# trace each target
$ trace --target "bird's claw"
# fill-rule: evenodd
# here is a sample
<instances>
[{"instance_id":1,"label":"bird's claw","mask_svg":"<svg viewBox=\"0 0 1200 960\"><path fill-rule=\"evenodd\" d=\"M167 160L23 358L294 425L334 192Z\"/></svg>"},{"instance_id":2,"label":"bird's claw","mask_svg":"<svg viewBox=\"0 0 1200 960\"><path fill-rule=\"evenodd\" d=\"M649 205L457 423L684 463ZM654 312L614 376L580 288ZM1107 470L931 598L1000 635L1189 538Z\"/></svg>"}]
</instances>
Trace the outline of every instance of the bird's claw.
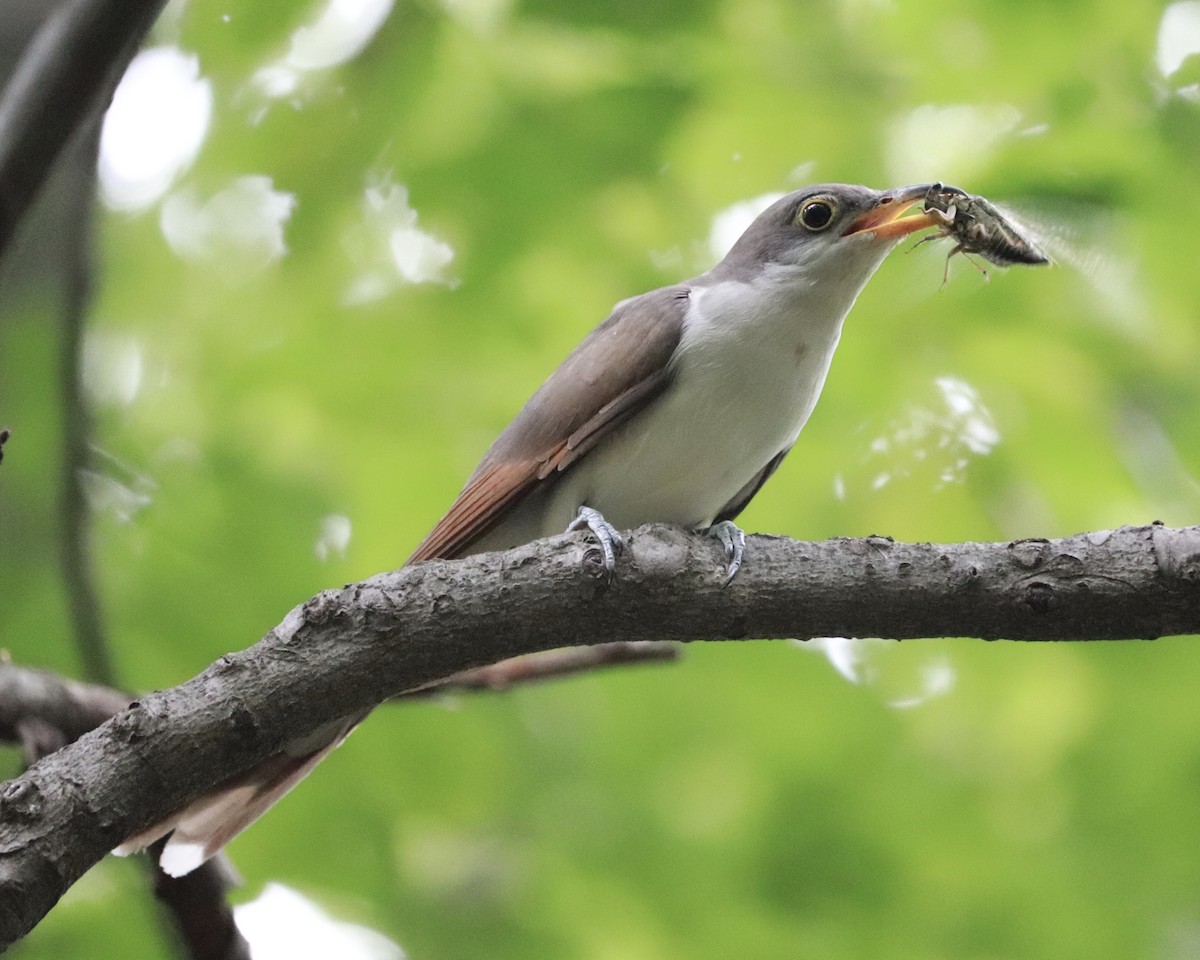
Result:
<instances>
[{"instance_id":1,"label":"bird's claw","mask_svg":"<svg viewBox=\"0 0 1200 960\"><path fill-rule=\"evenodd\" d=\"M567 528L566 532L589 530L598 541L603 554L603 564L606 572L611 578L615 569L616 557L625 549L625 541L617 529L610 524L598 510L585 506L581 506L576 517Z\"/></svg>"},{"instance_id":2,"label":"bird's claw","mask_svg":"<svg viewBox=\"0 0 1200 960\"><path fill-rule=\"evenodd\" d=\"M744 557L745 547L745 534L736 524L726 519L705 529L704 534L719 541L723 545L727 563L726 574L723 586L727 586L734 578L740 569Z\"/></svg>"}]
</instances>

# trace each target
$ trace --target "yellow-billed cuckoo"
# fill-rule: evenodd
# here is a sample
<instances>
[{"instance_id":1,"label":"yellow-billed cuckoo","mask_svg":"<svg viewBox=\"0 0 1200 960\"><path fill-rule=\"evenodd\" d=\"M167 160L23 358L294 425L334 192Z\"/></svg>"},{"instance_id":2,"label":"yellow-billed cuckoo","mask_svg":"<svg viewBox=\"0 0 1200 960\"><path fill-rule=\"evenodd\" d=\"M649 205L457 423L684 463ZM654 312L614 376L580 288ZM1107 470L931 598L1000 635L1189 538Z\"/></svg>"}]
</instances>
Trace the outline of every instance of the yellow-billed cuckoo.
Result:
<instances>
[{"instance_id":1,"label":"yellow-billed cuckoo","mask_svg":"<svg viewBox=\"0 0 1200 960\"><path fill-rule=\"evenodd\" d=\"M847 313L869 278L902 237L945 220L915 206L930 194L929 183L882 192L859 186L825 184L797 190L774 203L752 223L719 264L690 280L622 301L543 384L492 446L450 509L410 558L410 562L502 549L570 529L589 528L601 543L610 572L623 530L657 520L708 532L725 544L730 580L742 562L743 536L732 522L776 469L795 441L818 400ZM366 714L338 720L288 744L283 753L122 845L118 852L131 852L173 831L162 857L163 869L179 876L214 854L309 772Z\"/></svg>"}]
</instances>

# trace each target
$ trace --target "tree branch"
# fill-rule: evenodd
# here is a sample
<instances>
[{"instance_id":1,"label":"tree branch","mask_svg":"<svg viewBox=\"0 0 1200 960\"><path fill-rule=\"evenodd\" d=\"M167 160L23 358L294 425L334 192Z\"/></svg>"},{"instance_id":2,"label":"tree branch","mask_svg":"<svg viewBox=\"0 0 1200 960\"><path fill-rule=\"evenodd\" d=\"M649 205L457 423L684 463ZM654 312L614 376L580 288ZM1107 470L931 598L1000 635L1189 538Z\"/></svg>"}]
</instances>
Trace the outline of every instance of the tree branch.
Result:
<instances>
[{"instance_id":1,"label":"tree branch","mask_svg":"<svg viewBox=\"0 0 1200 960\"><path fill-rule=\"evenodd\" d=\"M48 671L26 668L0 662L0 739L21 744L29 766L126 709L132 698L107 686L74 681ZM153 866L155 895L167 908L191 960L249 960L249 946L236 927L226 894L240 882L226 857L218 857L183 877L172 877ZM617 642L590 647L555 650L516 658L462 672L430 686L401 696L405 700L462 692L499 692L517 686L614 666L677 660L678 650L673 644ZM156 861L161 842L153 852Z\"/></svg>"},{"instance_id":2,"label":"tree branch","mask_svg":"<svg viewBox=\"0 0 1200 960\"><path fill-rule=\"evenodd\" d=\"M72 681L47 671L19 667L6 663L0 665L0 739L20 743L29 765L59 749L126 708L131 698L109 687ZM249 945L241 935L227 901L228 891L239 883L226 857L216 857L185 877L170 877L153 864L154 894L168 909L174 928L191 960L250 960Z\"/></svg>"},{"instance_id":3,"label":"tree branch","mask_svg":"<svg viewBox=\"0 0 1200 960\"><path fill-rule=\"evenodd\" d=\"M123 72L165 4L165 0L68 0L52 13L40 27L0 98L0 257L7 248L16 229L72 135L108 104Z\"/></svg>"},{"instance_id":4,"label":"tree branch","mask_svg":"<svg viewBox=\"0 0 1200 960\"><path fill-rule=\"evenodd\" d=\"M334 719L461 672L525 653L618 640L705 640L839 635L902 638L942 636L1052 640L1143 638L1200 631L1200 526L1173 530L1154 524L1048 541L978 544L902 544L878 537L809 543L759 536L748 541L746 568L731 586L722 589L723 556L715 543L663 525L640 528L631 536L612 583L581 535L551 538L504 553L420 564L319 594L294 610L253 649L223 657L196 678L178 687L150 695L0 788L0 948L24 935L84 871L125 838L267 758L286 742Z\"/></svg>"},{"instance_id":5,"label":"tree branch","mask_svg":"<svg viewBox=\"0 0 1200 960\"><path fill-rule=\"evenodd\" d=\"M27 762L33 763L101 724L128 705L130 697L110 688L68 680L51 672L18 667L5 662L0 668L0 740L19 743L25 751ZM32 735L27 732L32 725L55 734Z\"/></svg>"},{"instance_id":6,"label":"tree branch","mask_svg":"<svg viewBox=\"0 0 1200 960\"><path fill-rule=\"evenodd\" d=\"M80 371L85 323L92 296L92 213L99 148L100 123L94 122L83 129L77 149L83 154L83 171L68 188L82 196L72 208L79 211L64 231L64 281L61 307L62 329L58 375L63 415L63 449L60 474L59 511L62 524L60 563L75 642L80 654L85 679L98 683L113 686L117 682L90 556L90 519L82 488L81 476L87 461L92 420L83 392Z\"/></svg>"}]
</instances>

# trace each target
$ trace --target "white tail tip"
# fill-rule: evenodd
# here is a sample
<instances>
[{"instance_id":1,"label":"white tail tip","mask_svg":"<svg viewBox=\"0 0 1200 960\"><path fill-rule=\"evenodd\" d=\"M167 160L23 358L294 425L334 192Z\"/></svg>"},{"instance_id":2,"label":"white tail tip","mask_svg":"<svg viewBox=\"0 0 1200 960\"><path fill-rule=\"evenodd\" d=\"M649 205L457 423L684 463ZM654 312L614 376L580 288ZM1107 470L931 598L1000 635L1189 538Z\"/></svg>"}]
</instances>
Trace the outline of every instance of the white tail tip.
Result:
<instances>
[{"instance_id":1,"label":"white tail tip","mask_svg":"<svg viewBox=\"0 0 1200 960\"><path fill-rule=\"evenodd\" d=\"M164 849L160 859L160 868L167 874L173 877L181 877L196 869L207 859L203 845L195 843L169 841Z\"/></svg>"}]
</instances>

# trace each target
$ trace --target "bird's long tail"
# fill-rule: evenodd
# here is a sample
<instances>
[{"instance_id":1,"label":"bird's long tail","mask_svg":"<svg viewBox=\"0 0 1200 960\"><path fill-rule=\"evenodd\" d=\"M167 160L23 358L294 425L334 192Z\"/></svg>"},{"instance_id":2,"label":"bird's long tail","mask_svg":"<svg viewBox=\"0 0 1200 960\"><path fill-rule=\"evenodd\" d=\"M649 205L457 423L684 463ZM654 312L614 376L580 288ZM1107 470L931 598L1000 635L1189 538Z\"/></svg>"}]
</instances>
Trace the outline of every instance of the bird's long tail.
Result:
<instances>
[{"instance_id":1,"label":"bird's long tail","mask_svg":"<svg viewBox=\"0 0 1200 960\"><path fill-rule=\"evenodd\" d=\"M182 810L125 840L113 853L121 857L142 850L162 837L170 835L160 858L160 867L170 876L181 876L195 869L218 852L231 840L249 826L298 783L341 743L365 716L366 712L335 720L304 737L288 743L284 750L244 775L223 785L215 793L200 798Z\"/></svg>"}]
</instances>

